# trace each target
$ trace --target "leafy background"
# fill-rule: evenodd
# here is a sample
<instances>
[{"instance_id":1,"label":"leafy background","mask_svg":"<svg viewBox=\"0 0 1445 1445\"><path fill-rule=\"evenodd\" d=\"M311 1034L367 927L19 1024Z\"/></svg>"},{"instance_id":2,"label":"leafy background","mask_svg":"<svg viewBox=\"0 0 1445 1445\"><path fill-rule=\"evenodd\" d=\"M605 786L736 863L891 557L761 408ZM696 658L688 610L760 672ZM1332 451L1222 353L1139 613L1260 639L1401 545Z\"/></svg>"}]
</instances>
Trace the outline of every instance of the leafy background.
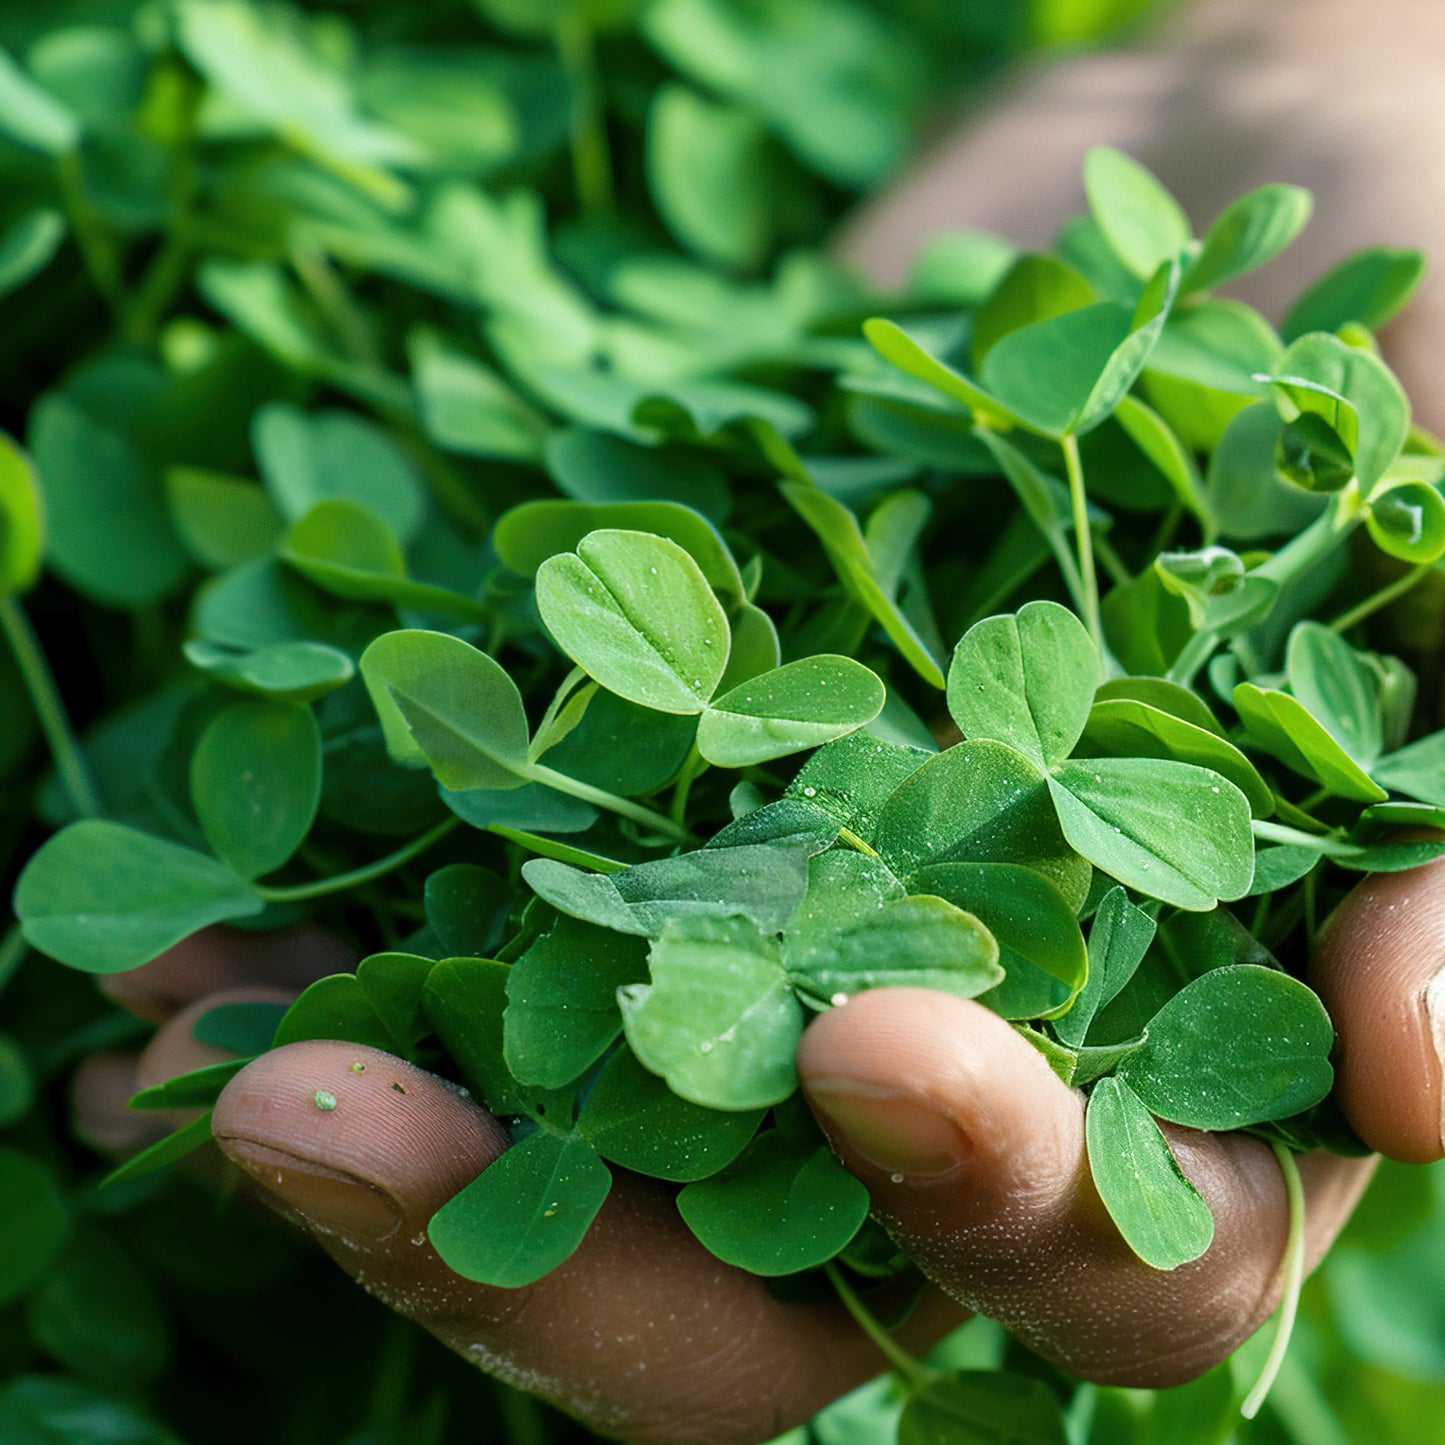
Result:
<instances>
[{"instance_id":1,"label":"leafy background","mask_svg":"<svg viewBox=\"0 0 1445 1445\"><path fill-rule=\"evenodd\" d=\"M529 395L577 415L619 404L587 389L577 363L599 351L692 409L729 404L676 364L681 345L715 374L788 367L817 318L858 304L850 283L809 253L854 198L894 173L940 108L1029 46L1092 43L1134 18L1138 0L1041 0L1015 6L836 0L744 5L712 0L498 0L418 6L387 0L286 9L243 2L16 1L0 17L0 288L7 294L0 422L42 459L51 574L26 600L79 728L121 713L88 743L111 808L138 817L176 807L186 784L151 766L179 705L154 689L168 674L196 570L237 566L272 549L279 528L328 494L328 458L369 456L368 475L347 480L402 509L385 520L403 537L417 528L396 475L421 473L456 529L478 529L477 494L497 509L539 494L537 463L566 476L567 451ZM0 963L4 1035L0 1039L0 1437L10 1442L331 1441L557 1440L586 1438L577 1426L477 1374L380 1309L293 1238L183 1176L95 1191L106 1165L70 1135L69 1072L91 1050L138 1044L145 1030L100 1001L90 981L23 954L11 932ZM1304 1322L1263 1418L1237 1438L1307 1442L1445 1439L1445 1170L1386 1167L1332 1258L1307 1288ZM37 733L6 652L0 655L0 849L8 884L67 806L54 780L36 782ZM1228 1367L1176 1396L1101 1401L1138 1417L1135 1439L1227 1439ZM899 1402L884 1380L828 1411L809 1430L822 1445L886 1438ZM737 284L712 294L682 271L668 294L641 285L626 263L640 249L696 258ZM982 1320L945 1346L950 1364L1042 1369ZM456 572L444 542L412 568L438 589ZM251 840L236 869L260 874L289 840ZM281 513L227 482L257 467ZM308 426L295 404L321 396L350 408ZM387 798L397 834L413 827L415 798ZM220 634L250 601L210 597ZM328 805L341 821L359 811L343 790ZM207 837L230 837L225 818L199 818Z\"/></svg>"}]
</instances>

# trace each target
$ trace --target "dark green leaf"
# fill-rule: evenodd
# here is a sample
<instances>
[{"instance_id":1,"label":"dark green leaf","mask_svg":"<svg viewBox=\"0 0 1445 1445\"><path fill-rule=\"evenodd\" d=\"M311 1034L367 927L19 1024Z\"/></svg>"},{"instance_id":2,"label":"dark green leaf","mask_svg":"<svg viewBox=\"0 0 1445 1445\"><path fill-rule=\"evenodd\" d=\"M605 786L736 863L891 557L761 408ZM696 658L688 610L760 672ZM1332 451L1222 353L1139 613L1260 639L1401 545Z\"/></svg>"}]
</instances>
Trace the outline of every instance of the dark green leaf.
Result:
<instances>
[{"instance_id":1,"label":"dark green leaf","mask_svg":"<svg viewBox=\"0 0 1445 1445\"><path fill-rule=\"evenodd\" d=\"M1233 701L1251 741L1303 776L1325 786L1336 796L1367 802L1383 801L1388 794L1371 779L1301 702L1287 694L1242 682L1234 690Z\"/></svg>"},{"instance_id":2,"label":"dark green leaf","mask_svg":"<svg viewBox=\"0 0 1445 1445\"><path fill-rule=\"evenodd\" d=\"M15 893L15 908L28 942L37 949L86 972L113 973L135 968L206 925L260 913L264 903L238 874L208 856L124 826L98 819L72 824L42 846L27 865Z\"/></svg>"},{"instance_id":3,"label":"dark green leaf","mask_svg":"<svg viewBox=\"0 0 1445 1445\"><path fill-rule=\"evenodd\" d=\"M868 1216L867 1188L844 1170L825 1147L803 1153L775 1129L756 1138L736 1161L715 1176L687 1186L679 1194L676 1205L687 1225L706 1247L725 1262L764 1276L788 1275L821 1264L843 1249Z\"/></svg>"},{"instance_id":4,"label":"dark green leaf","mask_svg":"<svg viewBox=\"0 0 1445 1445\"><path fill-rule=\"evenodd\" d=\"M1213 1240L1214 1222L1209 1207L1181 1171L1166 1139L1138 1095L1116 1076L1099 1080L1090 1094L1086 1118L1089 1167L1102 1202L1127 1243L1145 1263L1158 1270L1171 1270L1202 1255Z\"/></svg>"},{"instance_id":5,"label":"dark green leaf","mask_svg":"<svg viewBox=\"0 0 1445 1445\"><path fill-rule=\"evenodd\" d=\"M110 1172L101 1182L100 1188L106 1188L141 1177L171 1165L207 1144L212 1138L210 1111L176 1130L165 1138L144 1149Z\"/></svg>"},{"instance_id":6,"label":"dark green leaf","mask_svg":"<svg viewBox=\"0 0 1445 1445\"><path fill-rule=\"evenodd\" d=\"M1156 920L1130 902L1126 890L1116 886L1106 893L1095 913L1088 939L1087 981L1068 1011L1054 1025L1060 1041L1078 1049L1084 1042L1093 1019L1127 986L1156 936Z\"/></svg>"},{"instance_id":7,"label":"dark green leaf","mask_svg":"<svg viewBox=\"0 0 1445 1445\"><path fill-rule=\"evenodd\" d=\"M445 866L431 873L426 880L424 898L427 920L449 957L488 957L501 939L513 898L512 887L496 873L473 864L459 863Z\"/></svg>"},{"instance_id":8,"label":"dark green leaf","mask_svg":"<svg viewBox=\"0 0 1445 1445\"><path fill-rule=\"evenodd\" d=\"M1155 1115L1198 1129L1227 1130L1287 1117L1316 1104L1328 1092L1334 1077L1329 1058L1335 1035L1318 997L1290 976L1264 967L1242 965L1213 969L1184 987L1150 1021L1147 1042L1120 1065L1120 1076Z\"/></svg>"},{"instance_id":9,"label":"dark green leaf","mask_svg":"<svg viewBox=\"0 0 1445 1445\"><path fill-rule=\"evenodd\" d=\"M512 1147L432 1216L427 1232L432 1244L447 1266L462 1277L490 1285L516 1289L537 1280L568 1258L577 1248L611 1189L611 1174L590 1143L576 1136L563 1138L540 1130Z\"/></svg>"},{"instance_id":10,"label":"dark green leaf","mask_svg":"<svg viewBox=\"0 0 1445 1445\"><path fill-rule=\"evenodd\" d=\"M0 1303L8 1305L43 1279L59 1254L70 1231L71 1218L65 1195L51 1170L29 1156L8 1148L0 1148L0 1213L7 1223L0 1235Z\"/></svg>"},{"instance_id":11,"label":"dark green leaf","mask_svg":"<svg viewBox=\"0 0 1445 1445\"><path fill-rule=\"evenodd\" d=\"M992 1370L957 1372L932 1381L911 1394L898 1425L898 1445L1067 1445L1063 1411L1055 1394L1041 1379Z\"/></svg>"}]
</instances>

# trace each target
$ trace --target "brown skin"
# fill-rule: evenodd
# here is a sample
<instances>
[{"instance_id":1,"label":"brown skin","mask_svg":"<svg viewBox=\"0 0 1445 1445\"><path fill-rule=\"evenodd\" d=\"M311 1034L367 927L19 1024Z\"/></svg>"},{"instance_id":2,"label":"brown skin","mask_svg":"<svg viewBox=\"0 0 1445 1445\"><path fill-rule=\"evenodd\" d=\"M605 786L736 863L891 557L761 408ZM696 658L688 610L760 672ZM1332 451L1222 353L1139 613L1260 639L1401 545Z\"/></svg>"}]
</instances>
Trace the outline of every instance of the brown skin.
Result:
<instances>
[{"instance_id":1,"label":"brown skin","mask_svg":"<svg viewBox=\"0 0 1445 1445\"><path fill-rule=\"evenodd\" d=\"M214 1116L223 1150L365 1287L469 1358L635 1445L738 1445L767 1439L882 1368L883 1360L836 1308L780 1306L752 1279L715 1262L687 1235L661 1186L624 1177L577 1255L540 1283L518 1292L481 1288L451 1276L424 1240L429 1213L495 1158L506 1142L494 1119L446 1085L386 1056L336 1043L297 1044L259 1059L227 1087ZM1134 1259L1101 1209L1084 1161L1081 1102L1010 1028L975 1004L901 988L860 996L815 1020L798 1051L804 1091L841 1159L870 1187L876 1213L936 1283L903 1337L917 1350L975 1309L998 1318L1045 1356L1086 1379L1142 1385L1177 1383L1210 1367L1253 1331L1276 1304L1287 1213L1277 1165L1259 1141L1167 1128L1183 1167L1213 1208L1216 1240L1201 1260L1165 1275ZM897 190L856 219L844 248L880 281L893 280L930 232L971 224L1041 245L1078 202L1081 154L1099 142L1125 145L1155 167L1203 223L1250 184L1291 179L1318 191L1320 219L1291 259L1268 268L1249 295L1268 309L1359 243L1443 246L1437 182L1445 18L1438 1L1203 0L1182 12L1152 51L1069 60L1013 81ZM1339 1033L1339 1101L1366 1142L1397 1158L1441 1158L1441 1062L1427 1004L1434 975L1445 967L1445 865L1363 881L1327 925L1315 975ZM339 967L333 941L324 965L307 965L304 948L217 930L118 982L132 1007L158 1018L227 985L290 982ZM1430 355L1445 330L1445 288L1429 287L1391 338L1391 355L1429 424L1445 422L1445 397ZM1370 1175L1370 1161L1305 1156L1310 1262L1327 1249ZM115 1091L133 1079L133 1066L111 1056L87 1066L76 1105L97 1139L118 1131ZM179 1070L196 1047L183 1020L164 1025L149 1053ZM337 1096L334 1112L315 1108L318 1087Z\"/></svg>"}]
</instances>

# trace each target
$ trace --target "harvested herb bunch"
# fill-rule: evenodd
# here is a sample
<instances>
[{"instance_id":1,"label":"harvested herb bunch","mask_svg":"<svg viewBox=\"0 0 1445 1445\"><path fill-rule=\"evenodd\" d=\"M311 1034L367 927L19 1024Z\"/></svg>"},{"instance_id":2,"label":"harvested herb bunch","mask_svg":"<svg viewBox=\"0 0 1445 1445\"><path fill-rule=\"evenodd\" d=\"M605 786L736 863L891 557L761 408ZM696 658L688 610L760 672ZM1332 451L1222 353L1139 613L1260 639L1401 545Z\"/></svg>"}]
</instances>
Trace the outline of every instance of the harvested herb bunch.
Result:
<instances>
[{"instance_id":1,"label":"harvested herb bunch","mask_svg":"<svg viewBox=\"0 0 1445 1445\"><path fill-rule=\"evenodd\" d=\"M858 1310L857 1283L908 1271L797 1097L793 1053L809 1017L865 989L906 983L976 999L1014 1024L1064 1080L1088 1091L1088 1154L1100 1195L1129 1245L1152 1267L1169 1270L1205 1252L1214 1224L1155 1122L1254 1131L1274 1143L1302 1228L1292 1150L1361 1148L1329 1105L1331 1024L1298 971L1315 926L1354 874L1411 868L1445 851L1445 731L1421 736L1411 669L1368 645L1382 610L1437 573L1445 547L1445 448L1417 428L1372 336L1419 279L1419 257L1375 249L1350 258L1301 297L1280 328L1213 291L1278 255L1308 220L1308 196L1284 185L1246 195L1196 240L1175 201L1127 156L1097 150L1085 173L1090 206L1046 255L956 236L924 256L908 295L879 299L817 257L785 261L770 283L739 281L673 256L628 255L579 282L557 269L529 206L442 187L416 224L317 220L331 254L446 297L483 252L492 368L418 319L406 337L410 384L377 361L367 322L311 251L292 257L313 295L304 306L274 265L208 260L200 292L264 349L373 413L267 395L249 427L259 481L178 463L165 473L164 515L177 579L204 570L190 605L182 671L76 748L53 713L55 834L25 867L14 901L29 946L92 974L124 972L220 920L265 929L311 915L356 938L370 956L280 1008L228 1005L197 1026L237 1060L147 1090L137 1107L205 1106L256 1052L315 1037L375 1046L458 1078L513 1128L514 1146L431 1219L430 1240L454 1271L495 1285L525 1285L570 1256L623 1168L677 1184L680 1216L716 1256L767 1277L824 1269ZM86 555L66 525L67 491L104 430L81 375L41 401L3 469L5 608L40 700L48 686L16 599L37 577L43 545L33 474L68 545L51 562L69 581L144 588L154 557ZM327 130L341 176L386 148L349 115ZM128 1178L207 1139L205 1118L122 1167ZM310 312L331 300L344 361L314 339ZM507 459L496 484L456 469L450 453ZM155 407L189 375L180 359L136 403ZM126 785L142 736L158 764L140 789ZM939 1409L938 1382L920 1378L917 1411ZM207 339L172 331L175 356Z\"/></svg>"}]
</instances>

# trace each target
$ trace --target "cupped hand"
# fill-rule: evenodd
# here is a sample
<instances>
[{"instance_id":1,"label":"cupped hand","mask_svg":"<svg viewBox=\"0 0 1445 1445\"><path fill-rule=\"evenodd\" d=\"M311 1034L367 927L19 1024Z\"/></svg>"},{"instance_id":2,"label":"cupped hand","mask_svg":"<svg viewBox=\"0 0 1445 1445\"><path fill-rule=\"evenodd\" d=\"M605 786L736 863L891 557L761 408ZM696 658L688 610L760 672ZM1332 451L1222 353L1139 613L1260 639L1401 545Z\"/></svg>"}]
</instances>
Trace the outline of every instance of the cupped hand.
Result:
<instances>
[{"instance_id":1,"label":"cupped hand","mask_svg":"<svg viewBox=\"0 0 1445 1445\"><path fill-rule=\"evenodd\" d=\"M516 1291L480 1286L453 1276L426 1242L429 1215L505 1150L507 1134L485 1110L446 1083L386 1054L334 1041L279 1048L246 1068L222 1094L213 1122L222 1150L366 1289L483 1368L550 1400L602 1432L645 1445L727 1445L768 1439L880 1370L886 1363L839 1306L779 1302L759 1279L719 1263L688 1234L665 1186L624 1174L576 1255L538 1283ZM1278 1300L1288 1209L1273 1153L1257 1139L1165 1127L1184 1170L1212 1207L1215 1241L1202 1258L1167 1274L1148 1268L1124 1245L1094 1192L1083 1149L1083 1103L1012 1028L973 1002L906 988L865 993L815 1019L797 1056L804 1092L839 1156L871 1189L875 1213L935 1283L898 1338L921 1351L975 1310L996 1317L1025 1342L1075 1375L1105 1382L1157 1386L1184 1381L1223 1358L1264 1320ZM1442 1156L1441 975L1445 968L1445 860L1410 873L1369 878L1352 893L1323 932L1312 977L1338 1028L1338 1097L1366 1142L1396 1157L1422 1161ZM1368 1179L1371 1162L1317 1154L1302 1157L1310 1263L1327 1249ZM154 1045L174 1068L190 1065L192 1002L162 1028ZM336 1096L335 1110L317 1110L318 1088Z\"/></svg>"}]
</instances>

